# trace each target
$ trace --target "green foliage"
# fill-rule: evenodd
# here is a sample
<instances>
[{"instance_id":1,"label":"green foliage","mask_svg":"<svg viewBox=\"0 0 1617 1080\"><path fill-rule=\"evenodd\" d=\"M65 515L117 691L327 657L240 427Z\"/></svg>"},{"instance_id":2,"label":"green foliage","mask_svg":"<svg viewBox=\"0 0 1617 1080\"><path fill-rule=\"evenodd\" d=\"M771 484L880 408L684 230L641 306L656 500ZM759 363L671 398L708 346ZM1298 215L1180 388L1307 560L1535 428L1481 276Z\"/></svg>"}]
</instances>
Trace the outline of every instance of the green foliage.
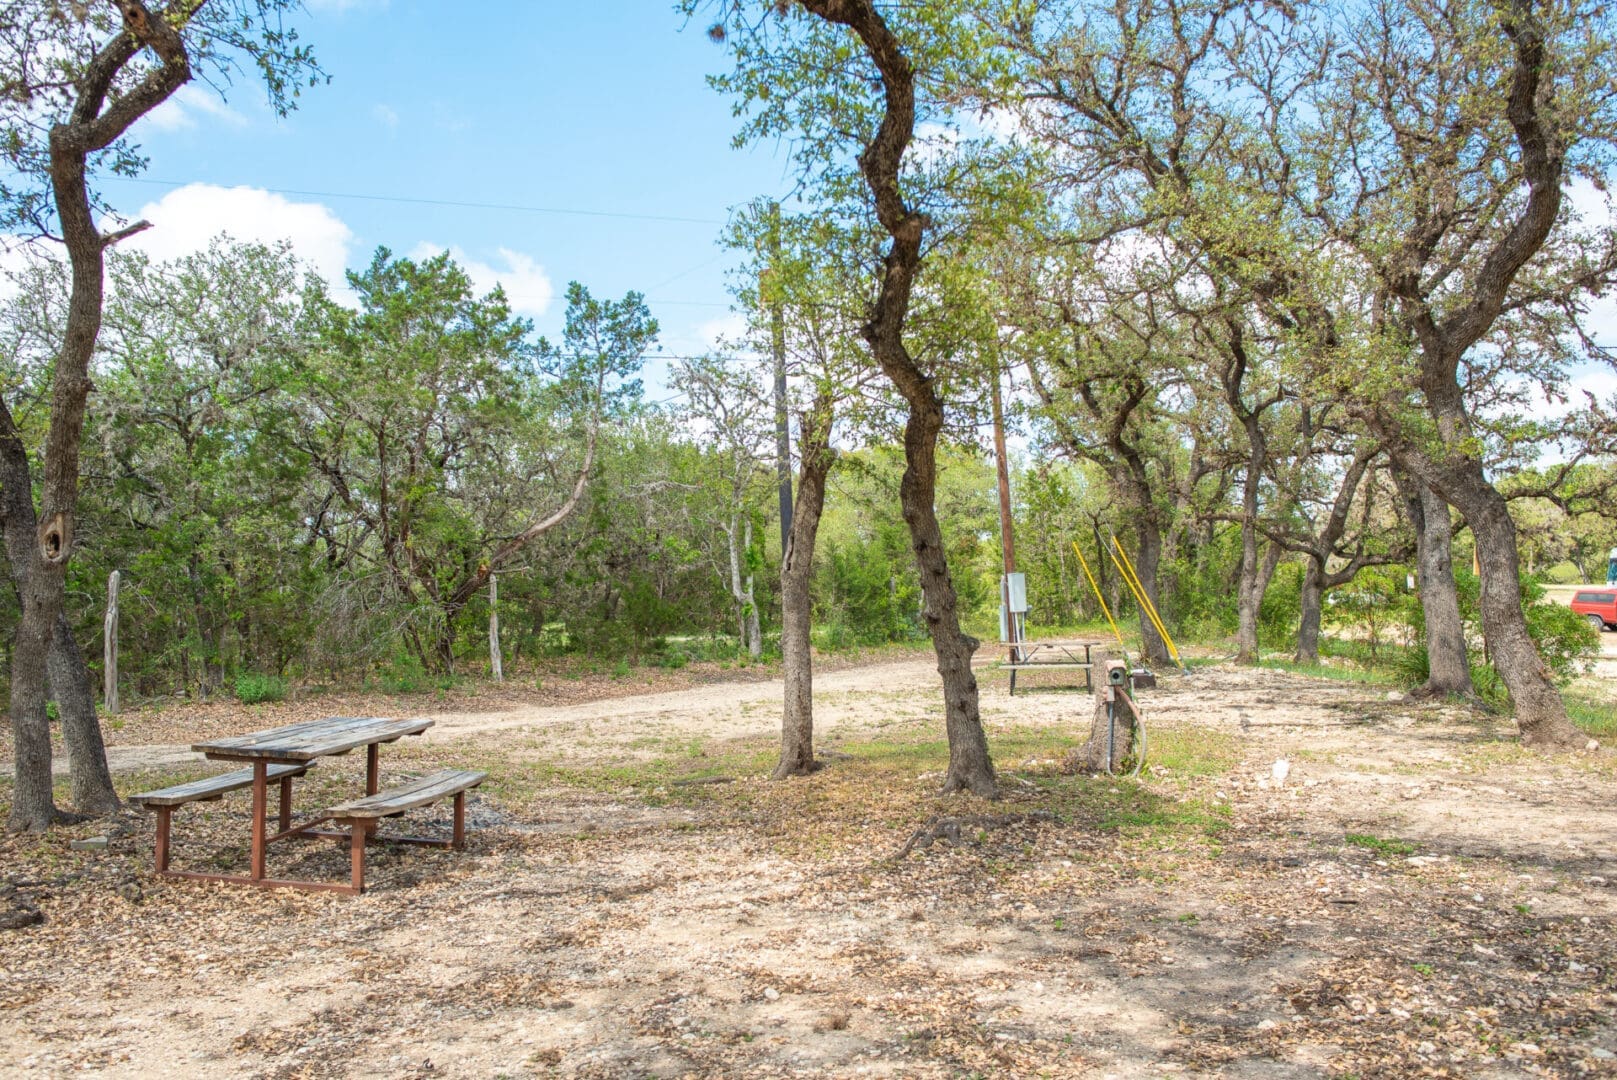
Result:
<instances>
[{"instance_id":1,"label":"green foliage","mask_svg":"<svg viewBox=\"0 0 1617 1080\"><path fill-rule=\"evenodd\" d=\"M1600 654L1600 633L1581 616L1561 604L1542 601L1542 588L1530 580L1522 591L1529 632L1542 659L1558 683L1564 685L1587 669L1588 664Z\"/></svg>"},{"instance_id":2,"label":"green foliage","mask_svg":"<svg viewBox=\"0 0 1617 1080\"><path fill-rule=\"evenodd\" d=\"M247 672L237 674L235 681L235 694L238 700L244 704L254 704L264 702L277 702L284 699L288 688L286 680L281 676Z\"/></svg>"},{"instance_id":3,"label":"green foliage","mask_svg":"<svg viewBox=\"0 0 1617 1080\"><path fill-rule=\"evenodd\" d=\"M1260 642L1276 643L1295 640L1301 611L1301 596L1305 567L1298 561L1287 561L1278 566L1260 604L1258 629Z\"/></svg>"}]
</instances>

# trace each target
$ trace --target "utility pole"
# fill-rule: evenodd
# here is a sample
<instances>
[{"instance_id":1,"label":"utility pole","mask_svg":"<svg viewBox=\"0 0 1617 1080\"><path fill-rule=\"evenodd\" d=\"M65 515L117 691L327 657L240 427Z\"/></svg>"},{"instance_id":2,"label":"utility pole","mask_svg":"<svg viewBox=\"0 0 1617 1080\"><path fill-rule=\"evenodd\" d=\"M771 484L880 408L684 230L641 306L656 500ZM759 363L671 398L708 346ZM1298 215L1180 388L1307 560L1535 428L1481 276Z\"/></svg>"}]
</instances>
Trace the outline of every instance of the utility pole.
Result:
<instances>
[{"instance_id":1,"label":"utility pole","mask_svg":"<svg viewBox=\"0 0 1617 1080\"><path fill-rule=\"evenodd\" d=\"M1019 600L1025 607L1025 587L1018 589L1012 585L1020 579L1015 570L1013 526L999 365L997 351L992 373L991 406L996 463L1003 564L1001 595L1005 640L1012 645L1010 656L1012 663L1019 659L1017 645L1024 637L1023 612L1012 608Z\"/></svg>"},{"instance_id":2,"label":"utility pole","mask_svg":"<svg viewBox=\"0 0 1617 1080\"><path fill-rule=\"evenodd\" d=\"M785 353L785 330L778 264L780 259L780 208L778 202L770 202L769 221L770 264L761 281L760 298L770 307L771 339L774 369L774 395L776 418L776 441L782 552L783 561L790 533L793 501Z\"/></svg>"}]
</instances>

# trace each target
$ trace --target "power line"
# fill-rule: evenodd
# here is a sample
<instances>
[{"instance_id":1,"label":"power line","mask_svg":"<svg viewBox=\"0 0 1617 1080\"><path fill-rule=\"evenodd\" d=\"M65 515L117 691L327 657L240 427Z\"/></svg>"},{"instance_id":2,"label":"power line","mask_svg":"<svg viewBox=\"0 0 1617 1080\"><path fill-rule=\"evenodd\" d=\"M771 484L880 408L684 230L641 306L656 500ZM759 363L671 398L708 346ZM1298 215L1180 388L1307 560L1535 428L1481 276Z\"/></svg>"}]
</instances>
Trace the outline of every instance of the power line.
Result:
<instances>
[{"instance_id":1,"label":"power line","mask_svg":"<svg viewBox=\"0 0 1617 1080\"><path fill-rule=\"evenodd\" d=\"M251 187L274 194L316 198L341 199L388 203L602 218L690 224L719 225L727 224L724 220L680 216L493 203L414 197L259 187L255 185L237 185ZM203 181L176 181L129 177L110 177L106 179L124 183L160 186L176 189Z\"/></svg>"}]
</instances>

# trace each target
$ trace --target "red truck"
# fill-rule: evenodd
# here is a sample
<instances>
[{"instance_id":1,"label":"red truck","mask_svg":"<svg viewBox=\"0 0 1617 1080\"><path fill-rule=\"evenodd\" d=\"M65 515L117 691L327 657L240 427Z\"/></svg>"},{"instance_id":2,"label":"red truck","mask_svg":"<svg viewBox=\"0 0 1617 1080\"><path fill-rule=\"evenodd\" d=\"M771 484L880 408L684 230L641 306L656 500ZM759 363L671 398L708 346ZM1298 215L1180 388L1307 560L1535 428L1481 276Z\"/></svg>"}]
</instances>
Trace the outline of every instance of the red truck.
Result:
<instances>
[{"instance_id":1,"label":"red truck","mask_svg":"<svg viewBox=\"0 0 1617 1080\"><path fill-rule=\"evenodd\" d=\"M1577 592L1572 600L1571 607L1573 611L1584 616L1600 631L1609 627L1617 630L1617 588L1600 591L1589 590Z\"/></svg>"}]
</instances>

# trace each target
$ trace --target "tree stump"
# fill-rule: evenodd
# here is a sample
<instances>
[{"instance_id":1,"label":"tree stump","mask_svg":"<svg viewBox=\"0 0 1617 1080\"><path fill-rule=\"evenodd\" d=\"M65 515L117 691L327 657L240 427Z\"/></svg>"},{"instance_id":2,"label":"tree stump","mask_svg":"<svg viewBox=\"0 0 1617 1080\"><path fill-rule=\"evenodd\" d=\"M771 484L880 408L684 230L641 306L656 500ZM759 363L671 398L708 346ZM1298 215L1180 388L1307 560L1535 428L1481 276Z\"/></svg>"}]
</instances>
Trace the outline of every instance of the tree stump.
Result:
<instances>
[{"instance_id":1,"label":"tree stump","mask_svg":"<svg viewBox=\"0 0 1617 1080\"><path fill-rule=\"evenodd\" d=\"M1073 770L1096 773L1115 773L1134 750L1136 735L1136 722L1134 713L1125 697L1127 693L1128 668L1124 660L1110 658L1103 650L1092 650L1092 683L1094 694L1090 737L1083 746L1069 753L1066 765ZM1121 685L1113 685L1113 671L1121 672Z\"/></svg>"}]
</instances>

